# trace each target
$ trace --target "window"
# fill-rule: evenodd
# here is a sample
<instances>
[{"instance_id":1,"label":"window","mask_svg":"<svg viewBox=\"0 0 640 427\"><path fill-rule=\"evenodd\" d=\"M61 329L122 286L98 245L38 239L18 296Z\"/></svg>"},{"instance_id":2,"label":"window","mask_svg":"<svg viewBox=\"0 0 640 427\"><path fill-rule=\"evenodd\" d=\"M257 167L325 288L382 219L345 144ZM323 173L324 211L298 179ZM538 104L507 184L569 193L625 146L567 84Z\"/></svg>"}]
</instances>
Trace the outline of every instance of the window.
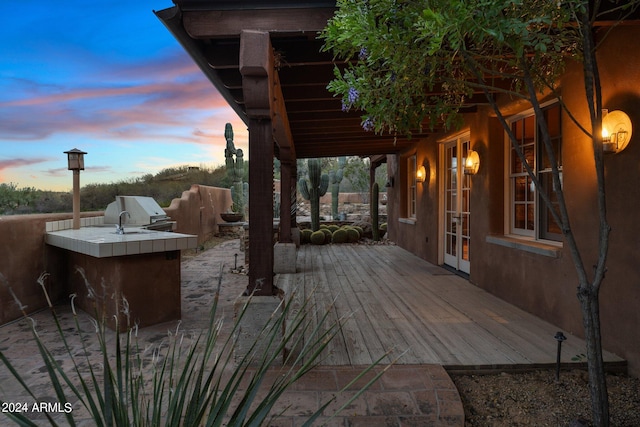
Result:
<instances>
[{"instance_id":1,"label":"window","mask_svg":"<svg viewBox=\"0 0 640 427\"><path fill-rule=\"evenodd\" d=\"M407 203L407 216L410 218L416 218L417 185L416 176L417 168L417 164L416 155L412 155L407 160Z\"/></svg>"},{"instance_id":2,"label":"window","mask_svg":"<svg viewBox=\"0 0 640 427\"><path fill-rule=\"evenodd\" d=\"M510 233L545 240L560 241L562 236L559 228L552 218L549 208L539 195L521 160L509 142L508 170L509 174L509 191ZM551 162L546 152L535 117L531 111L527 114L519 117L511 122L511 128L528 164L534 171L541 185L539 191L544 192L549 196L553 204L557 207L557 200L553 185ZM551 138L554 155L562 174L562 162L561 153L562 149L561 132L561 107L557 104L553 104L542 109Z\"/></svg>"}]
</instances>

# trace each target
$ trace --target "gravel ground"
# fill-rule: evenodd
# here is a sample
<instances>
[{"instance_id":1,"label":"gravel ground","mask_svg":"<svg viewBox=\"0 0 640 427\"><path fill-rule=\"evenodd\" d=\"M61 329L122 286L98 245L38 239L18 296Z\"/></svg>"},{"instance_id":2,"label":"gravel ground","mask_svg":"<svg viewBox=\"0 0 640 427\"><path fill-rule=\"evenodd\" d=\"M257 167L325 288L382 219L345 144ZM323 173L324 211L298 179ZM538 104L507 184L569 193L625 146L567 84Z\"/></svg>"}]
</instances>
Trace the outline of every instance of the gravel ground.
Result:
<instances>
[{"instance_id":1,"label":"gravel ground","mask_svg":"<svg viewBox=\"0 0 640 427\"><path fill-rule=\"evenodd\" d=\"M590 425L590 402L588 392L588 379L586 371L576 370L561 373L559 383L555 379L555 370L510 374L505 373L493 375L451 375L458 389L465 409L466 427L538 426L563 426L580 427ZM607 382L609 396L611 425L619 427L640 427L640 379L622 375L608 375Z\"/></svg>"}]
</instances>

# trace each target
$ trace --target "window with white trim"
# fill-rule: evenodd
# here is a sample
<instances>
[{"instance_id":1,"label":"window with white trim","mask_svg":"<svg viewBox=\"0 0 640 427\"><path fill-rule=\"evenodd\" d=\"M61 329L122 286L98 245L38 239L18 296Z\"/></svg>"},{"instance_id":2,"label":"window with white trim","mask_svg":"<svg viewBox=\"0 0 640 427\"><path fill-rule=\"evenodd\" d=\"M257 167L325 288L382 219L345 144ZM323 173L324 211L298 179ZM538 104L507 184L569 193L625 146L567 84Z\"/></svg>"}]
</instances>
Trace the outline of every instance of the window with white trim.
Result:
<instances>
[{"instance_id":1,"label":"window with white trim","mask_svg":"<svg viewBox=\"0 0 640 427\"><path fill-rule=\"evenodd\" d=\"M554 191L551 164L540 135L540 130L536 123L535 115L531 111L514 119L510 122L511 128L527 162L533 170L542 186L537 191L522 162L509 140L508 170L509 202L510 223L509 230L510 234L525 236L542 240L561 241L562 237L560 229L553 219L549 208L539 195L540 190L548 195L555 207L557 206L557 199ZM562 155L561 110L559 103L554 103L543 108L543 113L550 135L554 154L558 162L559 170L562 175Z\"/></svg>"},{"instance_id":2,"label":"window with white trim","mask_svg":"<svg viewBox=\"0 0 640 427\"><path fill-rule=\"evenodd\" d=\"M417 189L416 173L417 171L417 162L416 155L408 157L407 162L407 217L412 218L416 218Z\"/></svg>"}]
</instances>

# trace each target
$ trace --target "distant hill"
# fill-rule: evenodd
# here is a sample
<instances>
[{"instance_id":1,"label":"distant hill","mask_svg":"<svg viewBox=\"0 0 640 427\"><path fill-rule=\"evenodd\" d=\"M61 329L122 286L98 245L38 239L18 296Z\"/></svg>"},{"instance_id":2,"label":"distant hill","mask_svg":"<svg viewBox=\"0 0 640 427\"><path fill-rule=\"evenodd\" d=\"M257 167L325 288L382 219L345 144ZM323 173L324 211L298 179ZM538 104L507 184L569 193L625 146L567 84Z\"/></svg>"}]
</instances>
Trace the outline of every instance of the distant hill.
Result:
<instances>
[{"instance_id":1,"label":"distant hill","mask_svg":"<svg viewBox=\"0 0 640 427\"><path fill-rule=\"evenodd\" d=\"M104 184L89 184L81 188L80 203L82 211L95 211L104 210L108 204L114 201L117 195L140 195L153 197L162 207L169 206L172 200L181 196L182 192L189 189L192 184L196 184L228 188L231 184L227 178L225 166L221 165L215 168L185 166L165 169L155 175L149 174L130 180ZM39 190L27 187L19 188L17 184L11 183L2 183L0 187L0 215L66 212L72 212L72 194L68 192L59 192ZM248 161L244 164L248 168Z\"/></svg>"},{"instance_id":2,"label":"distant hill","mask_svg":"<svg viewBox=\"0 0 640 427\"><path fill-rule=\"evenodd\" d=\"M89 184L82 187L80 193L80 207L82 211L102 211L119 195L136 195L153 197L162 207L168 207L174 198L178 198L193 184L230 188L232 184L226 173L225 164L214 168L203 166L198 167L186 166L164 169L155 175L149 174L140 177L108 184ZM0 185L0 215L67 212L72 212L72 194L68 192L59 192L38 190L34 188L20 188L14 183L4 184ZM344 177L340 185L340 192L348 192L369 193L369 160L358 157L348 157L344 169ZM322 158L322 173L338 170L337 158ZM387 178L386 167L379 167L376 171L376 180L384 192ZM298 179L307 176L307 160L298 160L297 170ZM280 162L274 159L274 178L280 178ZM244 161L244 181L248 182L249 161Z\"/></svg>"}]
</instances>

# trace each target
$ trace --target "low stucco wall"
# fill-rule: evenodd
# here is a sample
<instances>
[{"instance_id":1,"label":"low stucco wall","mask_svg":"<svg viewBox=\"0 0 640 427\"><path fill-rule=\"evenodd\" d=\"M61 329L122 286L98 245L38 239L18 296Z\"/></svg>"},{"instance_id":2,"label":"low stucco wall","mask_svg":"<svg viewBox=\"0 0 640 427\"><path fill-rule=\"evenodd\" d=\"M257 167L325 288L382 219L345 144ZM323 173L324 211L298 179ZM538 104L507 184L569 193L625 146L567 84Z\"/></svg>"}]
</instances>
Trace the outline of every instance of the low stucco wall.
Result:
<instances>
[{"instance_id":1,"label":"low stucco wall","mask_svg":"<svg viewBox=\"0 0 640 427\"><path fill-rule=\"evenodd\" d=\"M63 220L72 218L72 213L48 214L0 216L0 273L4 276L4 280L0 279L0 325L20 317L22 313L10 292L9 286L27 312L33 312L46 307L46 299L42 289L37 281L41 273L48 272L49 276L45 282L51 300L55 301L64 297L66 292L63 286L59 286L61 279L65 274L64 258L63 253L44 243L45 226L46 222ZM99 216L103 212L91 212L80 215L84 217Z\"/></svg>"},{"instance_id":2,"label":"low stucco wall","mask_svg":"<svg viewBox=\"0 0 640 427\"><path fill-rule=\"evenodd\" d=\"M223 222L219 214L229 210L233 203L230 190L231 189L198 185L192 185L188 191L183 192L181 198L173 200L168 208L165 208L165 212L177 223L177 227L174 231L181 233L196 235L198 236L198 242L202 243L218 232L218 224Z\"/></svg>"},{"instance_id":3,"label":"low stucco wall","mask_svg":"<svg viewBox=\"0 0 640 427\"><path fill-rule=\"evenodd\" d=\"M68 254L63 250L46 245L44 239L47 222L66 220L72 218L72 212L59 214L48 214L0 216L0 311L0 325L19 318L22 314L9 289L11 289L27 313L45 308L47 304L43 291L37 281L40 275L45 272L50 273L45 283L51 300L56 301L66 299L69 293L70 273L67 267ZM221 222L220 213L228 210L232 204L230 189L197 185L193 185L180 199L174 199L171 204L165 211L177 223L176 232L197 235L200 244L218 231L217 224ZM104 212L84 212L81 217L101 216Z\"/></svg>"}]
</instances>

